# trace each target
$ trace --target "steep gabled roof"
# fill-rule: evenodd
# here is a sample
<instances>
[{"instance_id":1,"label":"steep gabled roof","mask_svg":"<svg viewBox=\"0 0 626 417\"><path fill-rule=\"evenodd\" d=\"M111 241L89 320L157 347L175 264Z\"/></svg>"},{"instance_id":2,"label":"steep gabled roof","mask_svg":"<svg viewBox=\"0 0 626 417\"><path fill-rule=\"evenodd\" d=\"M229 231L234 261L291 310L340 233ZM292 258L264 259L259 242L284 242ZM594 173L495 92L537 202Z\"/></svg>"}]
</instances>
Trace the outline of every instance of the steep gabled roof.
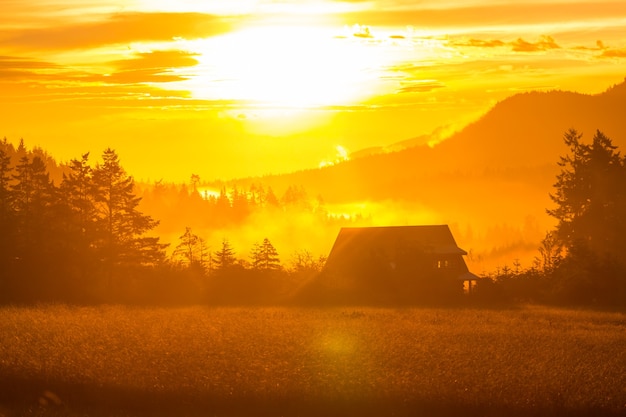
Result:
<instances>
[{"instance_id":1,"label":"steep gabled roof","mask_svg":"<svg viewBox=\"0 0 626 417\"><path fill-rule=\"evenodd\" d=\"M389 248L408 247L426 254L445 255L467 255L466 251L458 247L448 225L424 225L420 226L363 227L359 228L342 228L339 233L328 257L326 265L330 267L344 263L358 254L362 254L365 251L377 250L381 248Z\"/></svg>"}]
</instances>

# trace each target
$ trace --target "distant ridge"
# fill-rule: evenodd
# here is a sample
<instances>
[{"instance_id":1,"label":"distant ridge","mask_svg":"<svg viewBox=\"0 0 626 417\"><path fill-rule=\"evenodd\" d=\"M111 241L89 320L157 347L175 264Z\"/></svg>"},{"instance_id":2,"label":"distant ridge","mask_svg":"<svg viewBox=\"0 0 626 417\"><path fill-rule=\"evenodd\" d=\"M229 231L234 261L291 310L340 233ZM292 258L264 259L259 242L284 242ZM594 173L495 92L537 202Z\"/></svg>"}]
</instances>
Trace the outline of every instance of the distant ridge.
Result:
<instances>
[{"instance_id":1,"label":"distant ridge","mask_svg":"<svg viewBox=\"0 0 626 417\"><path fill-rule=\"evenodd\" d=\"M398 152L382 152L382 148L372 148L353 154L353 159L333 166L279 175L235 180L231 182L243 185L262 182L279 190L293 184L303 185L309 192L322 195L331 201L347 201L376 198L413 198L416 194L414 185L452 175L483 175L488 171L494 176L503 171L515 171L523 178L525 172L533 176L546 174L550 180L556 171L556 162L567 150L562 140L563 134L572 127L583 133L583 140L590 141L597 130L601 130L621 148L626 148L626 81L613 86L602 93L593 95L564 91L530 92L514 95L498 103L480 119L432 147L426 145L410 146L418 140L425 141L424 136L397 143Z\"/></svg>"},{"instance_id":2,"label":"distant ridge","mask_svg":"<svg viewBox=\"0 0 626 417\"><path fill-rule=\"evenodd\" d=\"M623 110L626 106L626 84L622 83L598 95L590 95L561 91L523 93L511 97L499 103L482 118L440 144L435 153L443 153L462 162L491 167L533 166L556 162L561 154L566 151L562 140L563 134L572 127L582 133L587 140L591 140L596 130L600 130L613 139L616 144L621 146L626 144L626 119L623 115Z\"/></svg>"}]
</instances>

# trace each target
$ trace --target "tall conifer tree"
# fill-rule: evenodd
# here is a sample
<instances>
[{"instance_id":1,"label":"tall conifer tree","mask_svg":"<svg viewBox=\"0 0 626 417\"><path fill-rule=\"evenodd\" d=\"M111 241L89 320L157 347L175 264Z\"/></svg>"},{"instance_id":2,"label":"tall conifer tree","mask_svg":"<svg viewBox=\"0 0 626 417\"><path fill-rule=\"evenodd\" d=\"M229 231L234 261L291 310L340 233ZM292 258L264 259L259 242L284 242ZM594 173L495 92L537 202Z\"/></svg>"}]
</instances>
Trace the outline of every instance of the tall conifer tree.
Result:
<instances>
[{"instance_id":1,"label":"tall conifer tree","mask_svg":"<svg viewBox=\"0 0 626 417\"><path fill-rule=\"evenodd\" d=\"M121 167L118 156L114 150L107 148L102 155L103 163L96 166L93 172L94 194L95 206L98 212L97 229L98 236L97 245L106 268L110 275L114 269L121 266L153 264L163 259L163 250L166 245L159 244L158 238L147 237L143 235L158 225L157 221L139 211L138 206L141 199L134 194L134 181L132 177L126 174L125 170Z\"/></svg>"}]
</instances>

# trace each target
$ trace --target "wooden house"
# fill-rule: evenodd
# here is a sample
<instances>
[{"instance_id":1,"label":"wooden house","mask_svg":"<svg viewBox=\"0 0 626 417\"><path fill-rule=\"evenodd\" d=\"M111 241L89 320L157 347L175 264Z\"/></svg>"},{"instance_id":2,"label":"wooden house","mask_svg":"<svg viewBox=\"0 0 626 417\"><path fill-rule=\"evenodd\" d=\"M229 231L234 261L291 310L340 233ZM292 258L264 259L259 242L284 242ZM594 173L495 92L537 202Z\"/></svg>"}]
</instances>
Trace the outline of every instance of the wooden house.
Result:
<instances>
[{"instance_id":1,"label":"wooden house","mask_svg":"<svg viewBox=\"0 0 626 417\"><path fill-rule=\"evenodd\" d=\"M423 300L453 297L463 294L465 288L471 290L472 284L479 278L469 271L463 257L467 252L457 246L455 239L447 225L342 228L339 233L328 257L323 273L323 279L328 290L344 296L354 293L357 299L393 302L397 301L410 302L414 300Z\"/></svg>"}]
</instances>

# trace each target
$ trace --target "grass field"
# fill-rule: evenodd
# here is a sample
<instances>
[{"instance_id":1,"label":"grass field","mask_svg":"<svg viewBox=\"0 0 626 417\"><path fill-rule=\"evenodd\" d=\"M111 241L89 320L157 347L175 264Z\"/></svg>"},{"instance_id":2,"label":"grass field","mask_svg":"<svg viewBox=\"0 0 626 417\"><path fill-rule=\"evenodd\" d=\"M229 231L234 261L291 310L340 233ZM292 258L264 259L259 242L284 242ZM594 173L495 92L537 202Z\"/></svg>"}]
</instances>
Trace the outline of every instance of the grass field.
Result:
<instances>
[{"instance_id":1,"label":"grass field","mask_svg":"<svg viewBox=\"0 0 626 417\"><path fill-rule=\"evenodd\" d=\"M0 417L27 415L52 416L382 416L483 416L626 415L626 314L533 307L502 310L458 309L386 309L358 308L308 309L288 308L214 308L202 307L162 309L112 306L92 307L51 306L0 308Z\"/></svg>"}]
</instances>

